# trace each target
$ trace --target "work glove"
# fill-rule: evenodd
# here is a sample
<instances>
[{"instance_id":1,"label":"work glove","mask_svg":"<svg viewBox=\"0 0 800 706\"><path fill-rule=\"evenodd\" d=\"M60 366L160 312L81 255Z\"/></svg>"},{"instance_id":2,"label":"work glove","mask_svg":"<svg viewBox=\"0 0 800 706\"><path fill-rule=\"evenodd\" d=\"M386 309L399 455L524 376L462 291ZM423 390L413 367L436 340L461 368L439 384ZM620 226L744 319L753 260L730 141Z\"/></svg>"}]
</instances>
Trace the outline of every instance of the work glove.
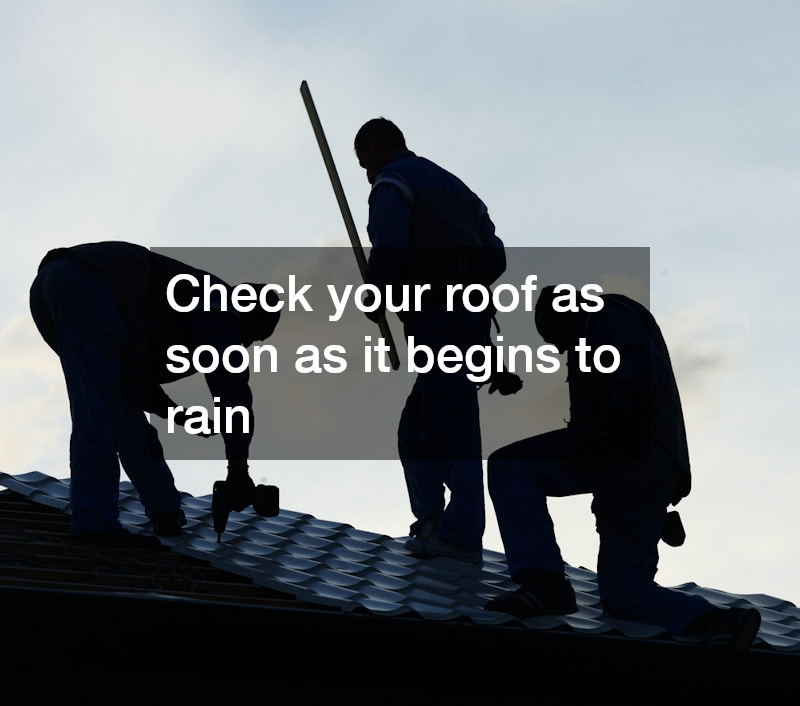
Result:
<instances>
[{"instance_id":1,"label":"work glove","mask_svg":"<svg viewBox=\"0 0 800 706\"><path fill-rule=\"evenodd\" d=\"M184 411L180 411L175 413L173 418L176 425L183 427L185 427L186 422L191 420ZM198 432L193 434L191 434L207 438L215 435L217 432Z\"/></svg>"},{"instance_id":2,"label":"work glove","mask_svg":"<svg viewBox=\"0 0 800 706\"><path fill-rule=\"evenodd\" d=\"M506 396L510 394L515 394L522 388L523 384L522 379L517 375L508 371L504 370L498 372L494 372L489 379L489 394L493 394L495 391L499 391L501 395Z\"/></svg>"},{"instance_id":3,"label":"work glove","mask_svg":"<svg viewBox=\"0 0 800 706\"><path fill-rule=\"evenodd\" d=\"M662 533L662 540L670 546L677 547L682 546L686 538L686 533L679 514L677 511L669 511L667 515Z\"/></svg>"},{"instance_id":4,"label":"work glove","mask_svg":"<svg viewBox=\"0 0 800 706\"><path fill-rule=\"evenodd\" d=\"M253 503L255 491L255 485L249 474L247 461L239 461L230 460L228 464L228 470L225 487L225 501L229 509L235 511L240 512Z\"/></svg>"}]
</instances>

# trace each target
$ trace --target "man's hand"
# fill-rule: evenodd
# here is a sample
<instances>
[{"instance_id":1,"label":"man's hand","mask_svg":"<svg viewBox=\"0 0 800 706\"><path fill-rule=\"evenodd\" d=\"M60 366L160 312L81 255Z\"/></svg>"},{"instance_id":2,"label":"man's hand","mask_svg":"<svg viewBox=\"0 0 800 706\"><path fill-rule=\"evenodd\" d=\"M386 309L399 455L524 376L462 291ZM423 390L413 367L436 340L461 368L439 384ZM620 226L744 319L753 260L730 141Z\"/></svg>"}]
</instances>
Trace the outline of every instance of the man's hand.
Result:
<instances>
[{"instance_id":1,"label":"man's hand","mask_svg":"<svg viewBox=\"0 0 800 706\"><path fill-rule=\"evenodd\" d=\"M501 395L506 396L511 394L515 394L522 388L523 384L522 380L518 375L504 370L499 372L494 372L489 379L490 386L488 392L492 395L495 391L499 391Z\"/></svg>"},{"instance_id":2,"label":"man's hand","mask_svg":"<svg viewBox=\"0 0 800 706\"><path fill-rule=\"evenodd\" d=\"M186 423L192 419L183 411L178 411L174 413L173 419L175 423L180 426L185 428ZM215 435L217 432L198 432L192 435L202 436L200 437L208 438Z\"/></svg>"},{"instance_id":3,"label":"man's hand","mask_svg":"<svg viewBox=\"0 0 800 706\"><path fill-rule=\"evenodd\" d=\"M240 512L253 503L255 491L255 485L249 474L249 468L247 462L243 460L229 460L228 465L228 472L225 487L225 499L230 509L235 511Z\"/></svg>"}]
</instances>

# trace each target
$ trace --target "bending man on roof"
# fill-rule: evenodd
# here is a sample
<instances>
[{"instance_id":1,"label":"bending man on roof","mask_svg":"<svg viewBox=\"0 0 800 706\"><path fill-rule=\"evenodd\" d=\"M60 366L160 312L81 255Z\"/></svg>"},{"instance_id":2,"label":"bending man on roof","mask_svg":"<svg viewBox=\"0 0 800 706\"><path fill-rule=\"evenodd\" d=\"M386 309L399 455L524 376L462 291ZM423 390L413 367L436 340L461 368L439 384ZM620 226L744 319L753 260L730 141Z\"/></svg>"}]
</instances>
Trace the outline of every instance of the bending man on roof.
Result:
<instances>
[{"instance_id":1,"label":"bending man on roof","mask_svg":"<svg viewBox=\"0 0 800 706\"><path fill-rule=\"evenodd\" d=\"M177 536L186 522L178 493L156 432L144 412L166 418L170 407L176 407L161 385L192 374L193 368L179 374L167 370L167 349L180 344L190 351L210 345L220 353L232 345L248 345L271 336L280 316L256 306L250 314L208 306L179 314L166 300L167 284L177 275L193 274L200 282L207 273L214 282L229 288L220 278L129 242L98 242L51 250L42 261L30 292L31 314L44 340L58 354L66 382L72 423L70 442L71 541L83 543L128 547L161 545L154 537L132 535L119 524L119 497L120 462L137 491L157 536ZM232 424L222 432L228 466L228 485L234 509L242 509L252 502L254 486L248 472L248 455L252 433L252 398L247 369L235 374L221 366L205 375L210 394L220 400L220 407L246 409L250 419L231 414ZM189 294L176 286L175 299Z\"/></svg>"}]
</instances>

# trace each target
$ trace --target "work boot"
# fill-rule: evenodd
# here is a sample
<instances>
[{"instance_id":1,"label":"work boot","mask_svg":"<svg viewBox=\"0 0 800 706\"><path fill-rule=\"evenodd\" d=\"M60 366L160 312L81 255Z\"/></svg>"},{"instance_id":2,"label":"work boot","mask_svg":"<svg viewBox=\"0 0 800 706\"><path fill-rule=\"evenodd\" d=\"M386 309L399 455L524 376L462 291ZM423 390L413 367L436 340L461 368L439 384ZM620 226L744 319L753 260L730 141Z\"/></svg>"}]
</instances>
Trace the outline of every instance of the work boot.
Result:
<instances>
[{"instance_id":1,"label":"work boot","mask_svg":"<svg viewBox=\"0 0 800 706\"><path fill-rule=\"evenodd\" d=\"M154 534L158 536L167 537L174 537L179 536L182 532L182 528L188 523L185 514L182 509L178 508L174 510L152 519L152 525Z\"/></svg>"},{"instance_id":2,"label":"work boot","mask_svg":"<svg viewBox=\"0 0 800 706\"><path fill-rule=\"evenodd\" d=\"M761 616L758 610L754 608L735 607L727 609L716 607L695 621L687 630L687 634L699 635L708 647L718 647L740 651L749 649L759 630L761 622Z\"/></svg>"},{"instance_id":3,"label":"work boot","mask_svg":"<svg viewBox=\"0 0 800 706\"><path fill-rule=\"evenodd\" d=\"M431 535L422 540L417 537L408 540L404 545L412 555L424 558L444 557L458 560L473 564L481 564L483 560L482 551L471 550L443 539L437 535Z\"/></svg>"},{"instance_id":4,"label":"work boot","mask_svg":"<svg viewBox=\"0 0 800 706\"><path fill-rule=\"evenodd\" d=\"M136 535L124 529L118 529L104 532L84 533L70 536L69 543L73 545L86 545L98 547L117 549L142 549L160 551L169 551L169 547L162 545L156 537L148 535Z\"/></svg>"},{"instance_id":5,"label":"work boot","mask_svg":"<svg viewBox=\"0 0 800 706\"><path fill-rule=\"evenodd\" d=\"M437 533L438 529L438 520L432 519L427 519L413 524L411 534L416 540L423 541Z\"/></svg>"},{"instance_id":6,"label":"work boot","mask_svg":"<svg viewBox=\"0 0 800 706\"><path fill-rule=\"evenodd\" d=\"M542 576L527 581L514 591L506 595L491 600L484 606L488 610L507 613L521 619L544 615L561 615L574 613L578 611L574 590L566 577L556 572L542 572Z\"/></svg>"}]
</instances>

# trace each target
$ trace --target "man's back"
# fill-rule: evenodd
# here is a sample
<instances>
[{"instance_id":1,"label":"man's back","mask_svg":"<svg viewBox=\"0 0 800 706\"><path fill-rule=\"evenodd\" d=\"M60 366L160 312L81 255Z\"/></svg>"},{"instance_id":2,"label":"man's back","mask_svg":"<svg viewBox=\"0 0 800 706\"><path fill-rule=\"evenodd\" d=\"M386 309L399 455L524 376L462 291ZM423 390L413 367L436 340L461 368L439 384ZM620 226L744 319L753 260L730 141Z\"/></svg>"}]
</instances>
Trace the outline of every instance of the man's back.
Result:
<instances>
[{"instance_id":1,"label":"man's back","mask_svg":"<svg viewBox=\"0 0 800 706\"><path fill-rule=\"evenodd\" d=\"M572 347L568 354L570 400L570 421L579 427L592 428L606 420L610 410L632 421L639 434L659 444L669 452L687 479L687 485L681 492L686 495L689 489L690 463L681 401L666 342L654 317L642 304L622 295L605 293L603 309L597 312L584 312L579 315L575 335L575 342L582 338L591 349L584 362L592 368L592 372L581 372L578 353ZM593 360L593 353L602 345L611 345L619 352L619 367L613 372L600 372ZM602 358L603 365L609 365L610 359Z\"/></svg>"},{"instance_id":2,"label":"man's back","mask_svg":"<svg viewBox=\"0 0 800 706\"><path fill-rule=\"evenodd\" d=\"M371 234L378 233L373 240L373 248L394 248L406 263L402 271L395 266L393 276L396 281L435 285L481 283L489 287L505 270L505 255L503 245L495 233L485 205L459 178L433 162L403 149L375 175L370 196ZM407 221L401 236L381 225L384 214L400 212ZM381 257L378 253L372 262L373 270L380 269ZM399 249L407 250L401 256Z\"/></svg>"},{"instance_id":3,"label":"man's back","mask_svg":"<svg viewBox=\"0 0 800 706\"><path fill-rule=\"evenodd\" d=\"M180 313L171 307L166 298L167 285L172 278L181 274L192 274L198 278L208 275L216 282L225 284L215 276L163 255L156 253L141 245L122 241L103 241L56 249L47 253L40 265L40 269L58 257L72 257L87 265L107 279L112 284L116 299L130 332L130 340L125 353L126 361L141 374L165 383L176 378L166 372L166 351L172 345L194 345L187 315ZM187 289L187 284L183 279L175 289L175 299L179 302L187 303L191 294Z\"/></svg>"}]
</instances>

